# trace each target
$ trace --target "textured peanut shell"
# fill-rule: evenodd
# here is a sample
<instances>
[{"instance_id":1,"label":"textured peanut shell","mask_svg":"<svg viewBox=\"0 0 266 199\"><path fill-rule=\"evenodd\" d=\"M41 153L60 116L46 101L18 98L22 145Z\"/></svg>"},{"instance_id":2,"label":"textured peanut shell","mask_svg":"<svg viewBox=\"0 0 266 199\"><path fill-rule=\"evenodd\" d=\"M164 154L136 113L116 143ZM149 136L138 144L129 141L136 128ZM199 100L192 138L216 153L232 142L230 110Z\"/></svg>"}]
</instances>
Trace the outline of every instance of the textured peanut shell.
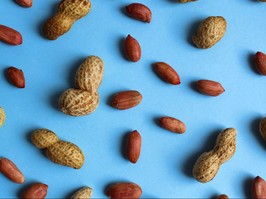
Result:
<instances>
[{"instance_id":1,"label":"textured peanut shell","mask_svg":"<svg viewBox=\"0 0 266 199\"><path fill-rule=\"evenodd\" d=\"M201 23L196 33L192 38L193 41L195 45L199 48L205 48L203 49L209 48L216 44L217 42L221 40L224 35L226 31L227 24L225 19L223 17L219 16L215 17L209 17L203 21Z\"/></svg>"},{"instance_id":2,"label":"textured peanut shell","mask_svg":"<svg viewBox=\"0 0 266 199\"><path fill-rule=\"evenodd\" d=\"M35 131L34 131L31 136L31 140L34 145L38 148L43 149L48 147L58 142L59 140L59 139L55 133L47 129L39 129Z\"/></svg>"},{"instance_id":3,"label":"textured peanut shell","mask_svg":"<svg viewBox=\"0 0 266 199\"><path fill-rule=\"evenodd\" d=\"M5 113L2 107L0 107L0 126L1 128L4 123L6 118L6 117Z\"/></svg>"},{"instance_id":4,"label":"textured peanut shell","mask_svg":"<svg viewBox=\"0 0 266 199\"><path fill-rule=\"evenodd\" d=\"M100 57L94 56L88 56L85 61L81 64L76 73L75 80L76 87L82 90L85 90L91 92L96 92L98 89L102 81L104 70L104 64Z\"/></svg>"},{"instance_id":5,"label":"textured peanut shell","mask_svg":"<svg viewBox=\"0 0 266 199\"><path fill-rule=\"evenodd\" d=\"M185 3L197 1L195 0L177 0L181 3Z\"/></svg>"},{"instance_id":6,"label":"textured peanut shell","mask_svg":"<svg viewBox=\"0 0 266 199\"><path fill-rule=\"evenodd\" d=\"M43 30L44 36L51 40L55 40L56 39L60 36L69 31L74 23L81 18L87 15L89 12L91 8L91 4L90 0L62 0L59 4L58 8L54 16L47 21L44 25Z\"/></svg>"},{"instance_id":7,"label":"textured peanut shell","mask_svg":"<svg viewBox=\"0 0 266 199\"><path fill-rule=\"evenodd\" d=\"M264 118L260 121L259 130L260 133L263 139L266 141L266 117Z\"/></svg>"},{"instance_id":8,"label":"textured peanut shell","mask_svg":"<svg viewBox=\"0 0 266 199\"><path fill-rule=\"evenodd\" d=\"M72 143L63 141L60 141L52 145L45 149L47 157L52 161L58 164L59 164L77 169L79 169L83 166L84 162L84 155L80 148Z\"/></svg>"},{"instance_id":9,"label":"textured peanut shell","mask_svg":"<svg viewBox=\"0 0 266 199\"><path fill-rule=\"evenodd\" d=\"M88 187L84 187L80 189L71 196L71 199L90 199L92 195L93 191L92 188Z\"/></svg>"},{"instance_id":10,"label":"textured peanut shell","mask_svg":"<svg viewBox=\"0 0 266 199\"><path fill-rule=\"evenodd\" d=\"M205 183L211 181L216 175L221 165L222 164L231 158L235 152L236 148L236 130L233 128L228 128L223 131L219 134L217 138L215 147L211 151L203 153L198 159L196 163L193 168L193 174L194 178L201 182Z\"/></svg>"},{"instance_id":11,"label":"textured peanut shell","mask_svg":"<svg viewBox=\"0 0 266 199\"><path fill-rule=\"evenodd\" d=\"M99 96L97 92L90 92L82 90L74 89L68 89L60 96L59 103L60 110L66 114L73 116L83 116L91 113L96 110L99 104Z\"/></svg>"}]
</instances>

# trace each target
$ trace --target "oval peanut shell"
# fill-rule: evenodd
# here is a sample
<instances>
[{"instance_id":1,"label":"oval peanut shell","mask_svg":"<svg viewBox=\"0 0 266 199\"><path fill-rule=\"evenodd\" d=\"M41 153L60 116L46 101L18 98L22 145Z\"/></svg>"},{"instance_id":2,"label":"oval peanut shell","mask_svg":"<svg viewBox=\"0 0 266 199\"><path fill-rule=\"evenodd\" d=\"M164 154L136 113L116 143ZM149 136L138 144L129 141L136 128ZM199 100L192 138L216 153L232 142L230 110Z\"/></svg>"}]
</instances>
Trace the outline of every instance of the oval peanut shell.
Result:
<instances>
[{"instance_id":1,"label":"oval peanut shell","mask_svg":"<svg viewBox=\"0 0 266 199\"><path fill-rule=\"evenodd\" d=\"M128 35L125 41L125 54L129 61L136 62L140 60L141 56L141 48L139 42L134 38L130 36L132 35Z\"/></svg>"},{"instance_id":2,"label":"oval peanut shell","mask_svg":"<svg viewBox=\"0 0 266 199\"><path fill-rule=\"evenodd\" d=\"M127 144L127 156L130 162L135 163L138 161L140 154L141 150L142 140L141 136L137 130L135 130L129 134Z\"/></svg>"},{"instance_id":3,"label":"oval peanut shell","mask_svg":"<svg viewBox=\"0 0 266 199\"><path fill-rule=\"evenodd\" d=\"M195 45L199 48L203 48L203 49L212 47L214 45L219 41L221 40L224 35L226 31L227 25L226 21L223 17L219 16L214 17L213 15L212 17L208 17L208 18L201 22L196 33L192 38L193 41Z\"/></svg>"},{"instance_id":4,"label":"oval peanut shell","mask_svg":"<svg viewBox=\"0 0 266 199\"><path fill-rule=\"evenodd\" d=\"M166 63L162 62L158 62L154 64L154 69L157 74L165 81L171 84L176 85L180 84L180 78L178 74L171 66Z\"/></svg>"},{"instance_id":5,"label":"oval peanut shell","mask_svg":"<svg viewBox=\"0 0 266 199\"><path fill-rule=\"evenodd\" d=\"M185 124L181 121L175 118L166 116L167 117L164 117L160 118L159 122L162 128L163 127L165 129L170 131L176 133L180 134L185 133L186 129L186 128Z\"/></svg>"},{"instance_id":6,"label":"oval peanut shell","mask_svg":"<svg viewBox=\"0 0 266 199\"><path fill-rule=\"evenodd\" d=\"M60 96L59 100L59 104L60 110L66 114L73 116L83 116L91 113L96 110L99 104L99 96L97 92L90 92L82 90L76 89L68 89Z\"/></svg>"},{"instance_id":7,"label":"oval peanut shell","mask_svg":"<svg viewBox=\"0 0 266 199\"><path fill-rule=\"evenodd\" d=\"M84 162L84 155L80 148L74 144L69 142L61 141L58 142L52 145L45 149L46 154L49 159L55 163L70 167L77 169L79 169L83 166Z\"/></svg>"},{"instance_id":8,"label":"oval peanut shell","mask_svg":"<svg viewBox=\"0 0 266 199\"><path fill-rule=\"evenodd\" d=\"M91 92L96 92L98 89L102 81L104 70L104 64L101 58L100 58L96 56L88 56L82 64L81 64L76 73L75 80L76 87L82 90L85 90Z\"/></svg>"},{"instance_id":9,"label":"oval peanut shell","mask_svg":"<svg viewBox=\"0 0 266 199\"><path fill-rule=\"evenodd\" d=\"M107 187L106 194L109 198L114 199L119 199L117 198L124 199L129 198L133 199L137 199L140 198L141 194L142 194L142 190L140 186L134 183L130 183L131 182L127 183L116 183L112 184Z\"/></svg>"},{"instance_id":10,"label":"oval peanut shell","mask_svg":"<svg viewBox=\"0 0 266 199\"><path fill-rule=\"evenodd\" d=\"M140 103L142 99L142 96L138 91L132 90L128 91L126 91L120 92L116 94L112 97L111 104L111 106L117 109L122 110L128 109L136 106Z\"/></svg>"}]
</instances>

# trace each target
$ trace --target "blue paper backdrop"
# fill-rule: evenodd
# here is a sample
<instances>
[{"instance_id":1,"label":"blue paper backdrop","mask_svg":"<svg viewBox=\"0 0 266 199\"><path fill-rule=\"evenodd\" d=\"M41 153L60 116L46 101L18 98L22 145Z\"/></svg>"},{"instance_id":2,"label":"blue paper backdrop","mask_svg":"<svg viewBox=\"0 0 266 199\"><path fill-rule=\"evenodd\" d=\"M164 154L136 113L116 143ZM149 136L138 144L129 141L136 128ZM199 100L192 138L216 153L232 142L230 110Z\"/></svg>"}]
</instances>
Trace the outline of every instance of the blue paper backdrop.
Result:
<instances>
[{"instance_id":1,"label":"blue paper backdrop","mask_svg":"<svg viewBox=\"0 0 266 199\"><path fill-rule=\"evenodd\" d=\"M266 4L253 0L200 0L193 3L181 4L172 0L144 0L139 2L148 5L153 12L152 23L146 24L132 19L124 14L123 7L133 2L129 0L92 0L92 10L86 17L76 22L69 32L55 41L49 41L41 35L42 24L54 13L58 0L33 1L33 7L28 9L20 7L11 0L0 0L0 23L18 30L23 36L23 44L19 46L11 46L0 42L0 104L6 112L7 118L5 124L0 130L0 156L13 160L25 175L26 180L23 185L14 184L0 174L0 198L16 198L26 186L34 182L42 182L49 185L48 198L61 198L70 196L75 190L83 186L91 186L94 190L93 197L98 198L106 197L104 191L108 184L118 181L133 181L143 188L143 198L209 198L225 192L231 198L249 197L251 179L258 175L266 179L266 156L265 145L258 134L258 121L265 116L266 104L266 78L256 73L252 65L252 56L258 51L266 52L266 22L265 18ZM104 78L99 90L101 98L99 107L93 114L82 117L73 117L65 115L58 110L57 101L60 95L64 90L73 86L75 71L87 55L96 55L101 57L105 64ZM219 132L226 127L234 127L238 130L237 141L237 151L231 160L223 165L214 180L205 184L199 183L191 175L193 165L200 154L211 149ZM39 128L47 128L53 130L61 139L75 143L84 151L86 158L84 166L77 170L52 163L30 141L30 133ZM223 39L211 49L205 50L195 48L191 42L191 38L199 22L209 16L224 16L229 26ZM107 104L110 96L116 92L130 89L137 90L143 94L143 102L133 109L122 111L114 109ZM132 164L123 157L122 148L125 135L136 128L142 134L143 144L140 158L136 165ZM181 85L175 86L164 83L153 72L151 64L158 61L167 62L177 70L181 78ZM200 79L209 79L218 81L225 87L225 93L218 97L211 97L200 94L193 89L193 82ZM129 33L138 40L142 48L142 59L136 63L131 63L124 58L122 51L123 40ZM156 118L166 115L178 118L186 124L187 130L185 134L180 135L169 132L156 125ZM8 66L15 66L23 70L26 78L26 88L22 90L10 85L5 77L4 72Z\"/></svg>"}]
</instances>

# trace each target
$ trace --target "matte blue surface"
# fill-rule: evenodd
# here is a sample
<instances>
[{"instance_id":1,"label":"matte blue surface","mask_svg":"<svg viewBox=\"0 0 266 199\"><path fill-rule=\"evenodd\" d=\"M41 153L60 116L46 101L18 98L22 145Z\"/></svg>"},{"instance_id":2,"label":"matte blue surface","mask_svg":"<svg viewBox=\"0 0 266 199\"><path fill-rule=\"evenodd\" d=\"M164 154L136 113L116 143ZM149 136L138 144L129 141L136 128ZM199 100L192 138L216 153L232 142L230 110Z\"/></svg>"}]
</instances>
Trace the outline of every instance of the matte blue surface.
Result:
<instances>
[{"instance_id":1,"label":"matte blue surface","mask_svg":"<svg viewBox=\"0 0 266 199\"><path fill-rule=\"evenodd\" d=\"M22 185L16 185L0 174L0 198L15 198L26 186L34 182L42 182L49 185L48 198L61 198L70 196L75 190L83 186L90 186L94 189L93 198L105 198L104 189L108 184L118 181L132 181L138 183L143 189L143 198L209 198L225 192L232 198L250 197L250 180L258 175L266 179L266 157L265 146L258 134L258 120L265 116L266 78L257 74L251 64L251 58L256 51L266 52L266 22L265 18L266 4L251 0L200 0L194 3L180 4L172 0L144 0L139 2L149 6L153 12L152 22L147 24L131 19L123 13L122 8L133 1L126 0L92 0L92 10L86 17L78 21L69 32L55 41L49 41L41 35L42 24L52 15L59 1L51 0L34 0L32 8L27 9L20 7L10 0L0 0L0 24L6 25L20 31L23 36L23 44L15 47L0 42L0 94L0 104L6 112L7 116L6 122L0 130L0 156L13 160L25 175L27 181ZM64 90L73 86L75 71L87 55L96 55L101 57L105 64L104 78L99 90L101 98L100 105L93 114L82 117L73 117L65 115L58 110L57 101L60 95ZM225 127L234 127L238 130L237 141L237 151L231 160L223 165L214 180L206 184L198 183L191 175L193 165L200 154L211 149L219 132ZM38 128L47 128L53 130L61 139L75 143L85 152L86 160L82 169L77 170L52 163L42 152L32 145L29 138L31 133ZM203 50L195 48L191 42L191 38L199 21L211 16L220 16L226 17L228 27L225 37L211 49ZM113 93L129 89L137 90L143 94L143 102L133 109L121 111L111 108L108 104L108 100ZM135 129L141 133L143 140L141 156L136 165L132 164L123 157L122 152L123 141L126 134ZM164 83L153 72L151 64L158 61L167 62L177 70L181 78L181 85L175 86ZM218 81L225 87L225 93L218 97L211 97L200 94L193 89L192 83L200 79L209 79ZM129 33L138 40L142 48L142 59L136 63L131 63L124 58L121 48L123 40ZM187 130L185 134L180 135L169 132L156 125L156 118L166 115L178 118L186 124ZM16 88L7 82L3 71L9 66L15 66L23 70L26 78L26 88L22 90Z\"/></svg>"}]
</instances>

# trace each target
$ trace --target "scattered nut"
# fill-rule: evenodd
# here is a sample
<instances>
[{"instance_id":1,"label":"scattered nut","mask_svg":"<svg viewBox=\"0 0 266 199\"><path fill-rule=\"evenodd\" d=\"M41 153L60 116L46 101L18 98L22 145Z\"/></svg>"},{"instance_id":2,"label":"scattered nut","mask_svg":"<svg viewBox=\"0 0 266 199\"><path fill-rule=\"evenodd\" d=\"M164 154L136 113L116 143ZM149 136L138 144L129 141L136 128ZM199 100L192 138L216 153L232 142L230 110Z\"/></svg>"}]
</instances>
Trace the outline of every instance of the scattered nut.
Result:
<instances>
[{"instance_id":1,"label":"scattered nut","mask_svg":"<svg viewBox=\"0 0 266 199\"><path fill-rule=\"evenodd\" d=\"M162 62L158 62L154 64L154 69L157 74L165 81L171 84L176 85L180 84L180 78L178 74L171 66L166 63Z\"/></svg>"},{"instance_id":2,"label":"scattered nut","mask_svg":"<svg viewBox=\"0 0 266 199\"><path fill-rule=\"evenodd\" d=\"M9 27L2 25L0 25L0 40L6 43L13 45L18 45L22 44L22 38L21 34L17 31Z\"/></svg>"},{"instance_id":3,"label":"scattered nut","mask_svg":"<svg viewBox=\"0 0 266 199\"><path fill-rule=\"evenodd\" d=\"M200 182L205 183L211 181L216 175L220 167L223 163L227 161L234 155L236 148L236 130L233 128L227 128L220 133L217 138L215 147L211 151L203 153L198 159L193 168L193 174L194 178Z\"/></svg>"},{"instance_id":4,"label":"scattered nut","mask_svg":"<svg viewBox=\"0 0 266 199\"><path fill-rule=\"evenodd\" d=\"M7 70L7 78L10 82L11 83L18 88L25 88L25 80L23 71L14 67L9 67Z\"/></svg>"},{"instance_id":5,"label":"scattered nut","mask_svg":"<svg viewBox=\"0 0 266 199\"><path fill-rule=\"evenodd\" d=\"M118 199L116 198L124 199L129 198L133 199L137 199L140 198L141 194L142 194L142 190L140 186L134 183L116 183L112 184L108 187L106 192L107 196L111 199Z\"/></svg>"},{"instance_id":6,"label":"scattered nut","mask_svg":"<svg viewBox=\"0 0 266 199\"><path fill-rule=\"evenodd\" d=\"M171 117L161 117L159 123L160 121L160 124L163 128L176 133L181 134L185 133L186 129L186 128L185 124L181 121L175 118Z\"/></svg>"},{"instance_id":7,"label":"scattered nut","mask_svg":"<svg viewBox=\"0 0 266 199\"><path fill-rule=\"evenodd\" d=\"M83 166L84 162L84 155L80 148L72 143L59 140L59 139L55 133L49 130L45 129L40 129L33 132L31 138L33 144L37 147L45 150L45 152L48 158L55 163L71 167L76 169L80 169Z\"/></svg>"},{"instance_id":8,"label":"scattered nut","mask_svg":"<svg viewBox=\"0 0 266 199\"><path fill-rule=\"evenodd\" d=\"M224 35L226 31L226 27L227 27L226 21L223 17L219 16L215 17L209 17L202 22L201 23L196 33L193 37L192 39L195 45L199 48L210 48L214 45L219 41L221 40Z\"/></svg>"},{"instance_id":9,"label":"scattered nut","mask_svg":"<svg viewBox=\"0 0 266 199\"><path fill-rule=\"evenodd\" d=\"M261 177L257 176L254 180L253 178L251 189L252 199L261 199L266 198L266 182Z\"/></svg>"},{"instance_id":10,"label":"scattered nut","mask_svg":"<svg viewBox=\"0 0 266 199\"><path fill-rule=\"evenodd\" d=\"M140 60L141 56L141 48L138 41L134 38L130 36L132 35L128 35L125 41L125 53L129 61L136 62Z\"/></svg>"},{"instance_id":11,"label":"scattered nut","mask_svg":"<svg viewBox=\"0 0 266 199\"><path fill-rule=\"evenodd\" d=\"M197 1L195 0L177 0L181 3L185 3Z\"/></svg>"},{"instance_id":12,"label":"scattered nut","mask_svg":"<svg viewBox=\"0 0 266 199\"><path fill-rule=\"evenodd\" d=\"M91 8L91 4L90 0L62 0L59 4L57 11L54 16L47 21L44 25L43 30L44 36L51 40L55 40L55 39L69 31L74 23L81 18L86 16L89 12Z\"/></svg>"},{"instance_id":13,"label":"scattered nut","mask_svg":"<svg viewBox=\"0 0 266 199\"><path fill-rule=\"evenodd\" d=\"M127 6L126 7L126 11L128 15L135 19L145 22L150 23L152 17L152 13L150 9L146 6L142 4L138 3L133 3Z\"/></svg>"},{"instance_id":14,"label":"scattered nut","mask_svg":"<svg viewBox=\"0 0 266 199\"><path fill-rule=\"evenodd\" d=\"M24 7L28 8L32 7L32 0L16 0L16 3L21 6Z\"/></svg>"},{"instance_id":15,"label":"scattered nut","mask_svg":"<svg viewBox=\"0 0 266 199\"><path fill-rule=\"evenodd\" d=\"M22 184L24 181L25 180L23 174L21 172L14 163L10 160L6 158L0 158L0 172L1 172L9 179L13 182L15 183Z\"/></svg>"},{"instance_id":16,"label":"scattered nut","mask_svg":"<svg viewBox=\"0 0 266 199\"><path fill-rule=\"evenodd\" d=\"M217 96L221 94L225 91L221 84L218 82L210 80L200 80L196 82L196 86L199 91L200 92L207 95L212 96Z\"/></svg>"},{"instance_id":17,"label":"scattered nut","mask_svg":"<svg viewBox=\"0 0 266 199\"><path fill-rule=\"evenodd\" d=\"M141 150L142 140L141 136L137 130L135 130L129 134L127 144L127 156L130 162L135 163L138 161L140 154Z\"/></svg>"},{"instance_id":18,"label":"scattered nut","mask_svg":"<svg viewBox=\"0 0 266 199\"><path fill-rule=\"evenodd\" d=\"M265 54L261 52L257 52L255 56L255 65L258 72L262 75L266 75L266 54Z\"/></svg>"},{"instance_id":19,"label":"scattered nut","mask_svg":"<svg viewBox=\"0 0 266 199\"><path fill-rule=\"evenodd\" d=\"M120 92L116 94L112 97L111 104L111 106L117 109L122 110L128 109L136 106L140 103L142 99L142 96L138 91L132 90L128 91L126 91Z\"/></svg>"},{"instance_id":20,"label":"scattered nut","mask_svg":"<svg viewBox=\"0 0 266 199\"><path fill-rule=\"evenodd\" d=\"M47 194L48 189L48 185L41 183L35 183L31 185L23 191L20 198L23 199L44 199Z\"/></svg>"},{"instance_id":21,"label":"scattered nut","mask_svg":"<svg viewBox=\"0 0 266 199\"><path fill-rule=\"evenodd\" d=\"M227 195L226 194L222 194L218 196L217 199L229 199Z\"/></svg>"}]
</instances>

